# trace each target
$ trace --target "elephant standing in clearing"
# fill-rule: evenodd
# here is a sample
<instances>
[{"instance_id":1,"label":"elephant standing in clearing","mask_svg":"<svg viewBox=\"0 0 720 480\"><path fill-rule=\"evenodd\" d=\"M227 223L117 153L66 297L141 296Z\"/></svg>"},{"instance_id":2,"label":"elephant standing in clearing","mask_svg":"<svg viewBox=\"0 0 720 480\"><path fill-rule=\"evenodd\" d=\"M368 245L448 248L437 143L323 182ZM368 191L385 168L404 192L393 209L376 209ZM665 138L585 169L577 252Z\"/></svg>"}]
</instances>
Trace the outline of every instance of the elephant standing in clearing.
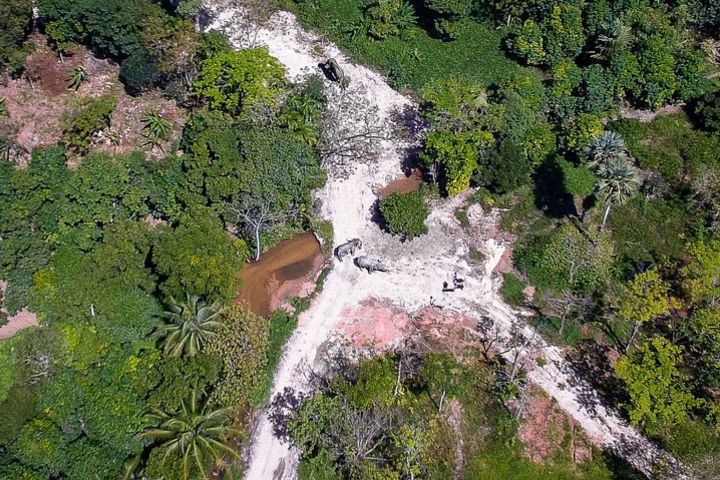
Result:
<instances>
[{"instance_id":1,"label":"elephant standing in clearing","mask_svg":"<svg viewBox=\"0 0 720 480\"><path fill-rule=\"evenodd\" d=\"M338 246L335 250L335 255L338 259L338 260L342 261L344 256L350 255L354 255L356 251L362 248L362 243L360 239L356 238L348 241Z\"/></svg>"},{"instance_id":2,"label":"elephant standing in clearing","mask_svg":"<svg viewBox=\"0 0 720 480\"><path fill-rule=\"evenodd\" d=\"M331 80L338 82L342 82L344 78L344 73L337 61L333 58L329 58L328 60L321 65L322 69L326 72Z\"/></svg>"},{"instance_id":3,"label":"elephant standing in clearing","mask_svg":"<svg viewBox=\"0 0 720 480\"><path fill-rule=\"evenodd\" d=\"M379 260L375 259L371 259L365 256L360 256L355 258L354 262L356 266L362 269L366 269L370 273L377 271L383 272L387 272L390 270Z\"/></svg>"}]
</instances>

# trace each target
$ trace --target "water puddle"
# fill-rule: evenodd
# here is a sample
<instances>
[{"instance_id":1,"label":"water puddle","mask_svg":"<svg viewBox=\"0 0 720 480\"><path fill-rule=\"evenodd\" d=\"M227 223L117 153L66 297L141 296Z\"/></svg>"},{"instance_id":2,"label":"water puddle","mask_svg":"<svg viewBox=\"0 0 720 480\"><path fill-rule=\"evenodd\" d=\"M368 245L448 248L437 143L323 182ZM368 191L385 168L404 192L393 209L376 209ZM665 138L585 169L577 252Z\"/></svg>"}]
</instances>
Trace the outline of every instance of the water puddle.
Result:
<instances>
[{"instance_id":1,"label":"water puddle","mask_svg":"<svg viewBox=\"0 0 720 480\"><path fill-rule=\"evenodd\" d=\"M235 301L244 301L255 314L262 316L268 316L274 310L280 307L284 300L297 296L302 296L308 290L314 288L314 276L322 267L323 257L319 243L313 234L308 232L281 242L273 248L263 254L258 262L247 264L240 273L241 284Z\"/></svg>"}]
</instances>

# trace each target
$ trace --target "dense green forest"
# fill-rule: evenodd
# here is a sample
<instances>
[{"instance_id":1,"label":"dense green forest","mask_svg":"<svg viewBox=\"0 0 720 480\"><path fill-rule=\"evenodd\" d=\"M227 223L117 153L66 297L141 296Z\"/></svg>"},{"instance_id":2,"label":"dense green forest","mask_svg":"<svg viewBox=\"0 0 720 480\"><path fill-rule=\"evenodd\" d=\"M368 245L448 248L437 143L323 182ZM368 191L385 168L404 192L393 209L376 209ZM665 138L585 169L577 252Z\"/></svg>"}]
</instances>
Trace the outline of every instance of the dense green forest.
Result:
<instances>
[{"instance_id":1,"label":"dense green forest","mask_svg":"<svg viewBox=\"0 0 720 480\"><path fill-rule=\"evenodd\" d=\"M5 154L0 165L0 276L9 283L3 301L9 315L29 306L46 328L25 331L0 344L2 371L0 378L0 477L5 479L66 478L199 478L221 459L230 467L247 435L247 414L263 401L277 353L294 319L281 312L266 320L230 304L245 259L290 233L309 228L310 191L326 181L316 148L324 96L317 80L297 85L286 83L282 67L263 49L234 52L219 33L196 34L188 13L171 11L148 1L48 1L38 2L42 29L57 50L70 55L80 44L121 64L120 77L134 95L157 86L191 112L178 145L170 145L164 162L153 161L143 152L119 155L87 152L95 134L106 127L116 106L114 97L86 98L63 118L62 141L55 147L35 150L27 166L18 169ZM30 1L14 1L2 5L0 60L9 73L21 74L22 57L32 46L23 42L31 26ZM147 112L143 119L149 144L163 142L170 124L156 112ZM255 237L256 217L265 216L260 234ZM78 167L68 168L69 160L80 158ZM240 232L236 238L226 232L231 226Z\"/></svg>"},{"instance_id":2,"label":"dense green forest","mask_svg":"<svg viewBox=\"0 0 720 480\"><path fill-rule=\"evenodd\" d=\"M280 62L262 48L234 50L222 34L194 28L201 2L193 0L5 0L0 6L0 81L27 77L25 60L41 37L61 59L83 49L116 65L125 93L137 97L159 90L188 116L178 141L170 139L171 122L153 109L142 114L146 151L113 153L92 148L119 108L114 95L84 96L63 114L57 145L32 151L26 165L14 159L12 134L0 129L0 278L6 283L1 321L27 307L43 325L0 341L0 479L209 478L241 478L240 452L247 443L253 413L265 404L271 376L302 307L263 318L232 302L243 264L294 233L312 230L332 242L329 227L318 218L311 193L327 182L320 155L326 98L321 77L290 83ZM502 229L515 235L512 273L505 273L502 291L508 303L533 311L532 323L548 340L563 347L596 389L641 431L683 461L700 478L717 478L720 468L713 459L720 451L720 102L718 48L711 37L720 30L720 3L716 0L539 1L417 0L287 0L284 5L305 25L330 38L356 61L380 70L392 85L415 98L430 129L415 159L429 185L414 193L388 195L378 207L391 233L409 240L427 233L428 198L453 196L474 189L470 202L502 210ZM318 393L289 400L287 438L301 450L300 479L640 479L612 457L590 447L591 459L578 465L567 455L565 434L554 458L542 465L527 460L517 439L518 420L511 407L521 392L503 360L470 348L460 351L396 352L358 363L342 359L320 379ZM358 449L359 426L372 426L372 454ZM70 91L88 81L82 65L67 80ZM453 434L447 409L456 409L461 434ZM0 97L0 119L15 116ZM457 450L463 451L462 477L457 476Z\"/></svg>"}]
</instances>

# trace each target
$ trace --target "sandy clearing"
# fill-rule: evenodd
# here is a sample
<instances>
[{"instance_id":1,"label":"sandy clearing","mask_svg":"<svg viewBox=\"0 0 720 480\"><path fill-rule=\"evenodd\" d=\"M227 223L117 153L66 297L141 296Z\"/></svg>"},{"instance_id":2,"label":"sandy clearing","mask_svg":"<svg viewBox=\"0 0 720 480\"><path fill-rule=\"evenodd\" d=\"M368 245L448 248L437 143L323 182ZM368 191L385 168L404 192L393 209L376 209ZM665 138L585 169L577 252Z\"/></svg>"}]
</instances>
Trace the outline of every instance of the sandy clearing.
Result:
<instances>
[{"instance_id":1,"label":"sandy clearing","mask_svg":"<svg viewBox=\"0 0 720 480\"><path fill-rule=\"evenodd\" d=\"M544 356L548 363L529 372L529 379L546 392L578 423L599 446L616 452L651 478L655 464L662 462L673 466L673 478L686 478L679 464L632 428L615 412L604 407L594 390L570 370L559 349L543 342L532 329L519 320L519 315L500 299L493 273L506 248L491 233L479 240L486 260L481 269L468 262L469 244L479 239L468 239L452 213L466 200L464 195L437 202L427 222L429 233L404 244L380 231L371 219L376 197L373 192L401 174L402 156L411 143L419 140L394 137L378 142L379 157L375 163L357 165L348 177L333 176L316 196L322 203L322 215L333 223L336 245L356 236L364 241L364 255L382 259L392 270L388 273L368 274L360 271L348 260L337 262L326 280L324 290L301 316L298 328L289 342L274 380L272 395L291 387L299 392L307 391L308 385L302 373L308 366L319 368L318 348L333 334L344 311L355 309L367 298L385 300L411 314L428 307L431 294L448 310L452 309L477 318L486 317L492 319L495 334L509 342L511 331L521 331L527 340L522 348L509 351L506 356L527 358L527 364L535 364L535 357ZM350 125L370 110L381 119L392 120L394 112L415 108L410 100L390 88L380 75L364 67L353 64L332 44L302 29L291 13L278 12L261 28L243 17L242 11L229 6L215 6L210 27L224 31L237 48L264 45L285 67L289 78L299 80L318 71L316 66L326 55L338 59L350 81L349 91L343 94L338 85L327 82L326 91L331 109L343 104L342 118ZM264 414L255 428L245 479L250 480L291 479L296 478L297 452L275 436L271 422ZM442 280L452 277L453 271L466 278L466 289L448 294L442 294ZM354 100L351 104L338 102L341 94ZM315 46L321 46L323 57L316 53ZM494 216L475 211L476 215Z\"/></svg>"}]
</instances>

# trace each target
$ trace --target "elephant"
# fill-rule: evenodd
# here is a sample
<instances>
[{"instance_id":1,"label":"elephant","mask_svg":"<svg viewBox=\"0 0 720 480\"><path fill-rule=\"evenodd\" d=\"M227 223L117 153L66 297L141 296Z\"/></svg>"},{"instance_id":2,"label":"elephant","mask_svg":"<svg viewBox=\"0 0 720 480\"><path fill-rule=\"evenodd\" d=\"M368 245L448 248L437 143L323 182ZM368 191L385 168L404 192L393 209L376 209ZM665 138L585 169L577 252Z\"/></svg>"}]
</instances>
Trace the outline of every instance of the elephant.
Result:
<instances>
[{"instance_id":1,"label":"elephant","mask_svg":"<svg viewBox=\"0 0 720 480\"><path fill-rule=\"evenodd\" d=\"M341 82L344 78L344 73L337 61L333 58L329 58L327 61L321 64L321 67L325 73L330 79L334 81Z\"/></svg>"},{"instance_id":2,"label":"elephant","mask_svg":"<svg viewBox=\"0 0 720 480\"><path fill-rule=\"evenodd\" d=\"M335 255L338 259L338 260L342 261L345 256L349 254L354 255L357 250L362 249L362 243L360 239L354 238L338 246L335 250Z\"/></svg>"},{"instance_id":3,"label":"elephant","mask_svg":"<svg viewBox=\"0 0 720 480\"><path fill-rule=\"evenodd\" d=\"M387 272L390 270L379 260L375 259L371 259L365 256L360 256L353 259L356 266L362 269L366 269L370 273L377 271L383 272Z\"/></svg>"}]
</instances>

